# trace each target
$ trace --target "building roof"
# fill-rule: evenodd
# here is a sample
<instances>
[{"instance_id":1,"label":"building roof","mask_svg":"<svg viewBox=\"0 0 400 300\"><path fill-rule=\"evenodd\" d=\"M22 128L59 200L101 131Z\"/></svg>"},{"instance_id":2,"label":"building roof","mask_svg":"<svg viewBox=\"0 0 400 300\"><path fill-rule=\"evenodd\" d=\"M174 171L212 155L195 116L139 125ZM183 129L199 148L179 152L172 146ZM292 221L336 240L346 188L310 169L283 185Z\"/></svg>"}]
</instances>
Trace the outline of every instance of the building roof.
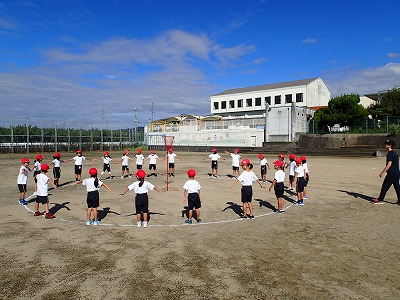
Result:
<instances>
[{"instance_id":1,"label":"building roof","mask_svg":"<svg viewBox=\"0 0 400 300\"><path fill-rule=\"evenodd\" d=\"M305 79L286 82L276 83L256 86L241 88L236 88L223 91L212 96L228 95L231 94L244 93L258 91L270 90L275 89L284 88L307 85L314 81L318 79L319 78L311 78L309 79Z\"/></svg>"}]
</instances>

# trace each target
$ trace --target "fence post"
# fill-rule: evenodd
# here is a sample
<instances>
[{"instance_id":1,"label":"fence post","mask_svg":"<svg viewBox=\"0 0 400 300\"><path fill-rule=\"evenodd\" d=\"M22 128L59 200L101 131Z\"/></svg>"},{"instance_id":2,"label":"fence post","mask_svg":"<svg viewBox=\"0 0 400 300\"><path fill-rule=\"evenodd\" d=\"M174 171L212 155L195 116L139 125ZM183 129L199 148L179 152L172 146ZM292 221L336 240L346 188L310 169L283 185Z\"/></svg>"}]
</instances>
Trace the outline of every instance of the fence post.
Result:
<instances>
[{"instance_id":1,"label":"fence post","mask_svg":"<svg viewBox=\"0 0 400 300\"><path fill-rule=\"evenodd\" d=\"M44 151L44 137L43 124L43 120L41 120L41 149L43 153Z\"/></svg>"},{"instance_id":2,"label":"fence post","mask_svg":"<svg viewBox=\"0 0 400 300\"><path fill-rule=\"evenodd\" d=\"M70 152L71 138L70 133L70 129L69 127L67 131L68 139L68 147L67 148L68 152Z\"/></svg>"},{"instance_id":3,"label":"fence post","mask_svg":"<svg viewBox=\"0 0 400 300\"><path fill-rule=\"evenodd\" d=\"M113 131L111 128L110 133L110 140L111 138L110 151L114 150L113 149Z\"/></svg>"},{"instance_id":4,"label":"fence post","mask_svg":"<svg viewBox=\"0 0 400 300\"><path fill-rule=\"evenodd\" d=\"M14 153L14 138L13 123L13 118L11 118L11 125L10 123L11 131L11 153Z\"/></svg>"},{"instance_id":5,"label":"fence post","mask_svg":"<svg viewBox=\"0 0 400 300\"><path fill-rule=\"evenodd\" d=\"M55 152L58 152L58 139L57 126L57 122L55 122Z\"/></svg>"},{"instance_id":6,"label":"fence post","mask_svg":"<svg viewBox=\"0 0 400 300\"><path fill-rule=\"evenodd\" d=\"M103 134L103 129L100 129L100 133L101 137L100 135L101 141L101 151L104 151L103 141L104 143Z\"/></svg>"},{"instance_id":7,"label":"fence post","mask_svg":"<svg viewBox=\"0 0 400 300\"><path fill-rule=\"evenodd\" d=\"M26 145L27 153L29 153L29 139L30 141L29 134L29 118L28 121L26 125L26 140L27 144Z\"/></svg>"}]
</instances>

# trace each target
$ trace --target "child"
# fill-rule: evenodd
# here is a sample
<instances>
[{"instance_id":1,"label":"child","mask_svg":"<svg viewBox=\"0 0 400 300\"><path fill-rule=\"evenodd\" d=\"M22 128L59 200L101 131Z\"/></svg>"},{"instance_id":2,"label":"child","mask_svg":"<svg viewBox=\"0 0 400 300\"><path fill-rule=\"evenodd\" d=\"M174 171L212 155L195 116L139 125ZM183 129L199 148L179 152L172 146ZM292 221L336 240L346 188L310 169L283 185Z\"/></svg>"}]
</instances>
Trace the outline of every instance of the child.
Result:
<instances>
[{"instance_id":1,"label":"child","mask_svg":"<svg viewBox=\"0 0 400 300\"><path fill-rule=\"evenodd\" d=\"M144 160L145 159L142 153L142 150L140 149L138 149L137 152L136 156L135 154L136 160L136 164L137 170L138 170L142 169Z\"/></svg>"},{"instance_id":2,"label":"child","mask_svg":"<svg viewBox=\"0 0 400 300\"><path fill-rule=\"evenodd\" d=\"M243 159L240 165L242 166L243 171L238 178L236 178L233 184L230 189L232 189L236 185L239 180L242 184L241 195L241 201L243 204L243 214L240 215L240 218L247 218L247 210L246 206L248 206L250 215L249 216L250 219L254 219L252 201L253 192L252 189L252 184L255 180L259 184L261 188L264 188L259 180L252 170L253 166L249 159Z\"/></svg>"},{"instance_id":3,"label":"child","mask_svg":"<svg viewBox=\"0 0 400 300\"><path fill-rule=\"evenodd\" d=\"M196 217L197 223L201 223L200 212L201 204L202 202L200 196L200 191L201 187L198 181L197 182L194 178L196 174L195 170L190 169L187 173L189 178L189 180L185 182L184 187L183 185L184 191L184 198L183 202L186 203L186 198L188 202L188 219L184 221L186 222L184 223L192 224L192 220L193 210L194 208L196 212Z\"/></svg>"},{"instance_id":4,"label":"child","mask_svg":"<svg viewBox=\"0 0 400 300\"><path fill-rule=\"evenodd\" d=\"M266 159L263 154L259 154L258 159L259 157L260 162L261 176L262 181L264 184L267 180L267 176L266 178L267 172L267 166L269 171L270 169L270 168L269 164L268 164Z\"/></svg>"},{"instance_id":5,"label":"child","mask_svg":"<svg viewBox=\"0 0 400 300\"><path fill-rule=\"evenodd\" d=\"M99 206L99 190L101 186L104 186L107 190L111 191L111 189L104 183L97 178L98 173L96 168L90 168L89 171L90 178L85 179L76 183L81 183L86 186L87 192L87 207L88 205L87 214L87 218L86 225L98 225L101 223L98 219L98 213L97 209ZM91 215L93 211L93 220L92 222Z\"/></svg>"},{"instance_id":6,"label":"child","mask_svg":"<svg viewBox=\"0 0 400 300\"><path fill-rule=\"evenodd\" d=\"M121 163L122 169L121 178L122 180L125 176L125 171L127 171L129 178L131 178L131 174L129 168L129 162L130 158L128 156L129 153L128 150L125 150L123 153L122 158L117 162L114 163L117 164L120 162L123 162Z\"/></svg>"},{"instance_id":7,"label":"child","mask_svg":"<svg viewBox=\"0 0 400 300\"><path fill-rule=\"evenodd\" d=\"M239 150L238 148L234 149L234 153L230 153L230 152L226 151L224 152L230 154L230 155L232 158L232 179L233 179L240 175L239 169L240 161L241 156L239 154Z\"/></svg>"},{"instance_id":8,"label":"child","mask_svg":"<svg viewBox=\"0 0 400 300\"><path fill-rule=\"evenodd\" d=\"M287 166L289 169L289 190L294 190L294 181L295 173L296 163L295 161L296 157L293 153L289 155L289 159L290 161L287 165Z\"/></svg>"},{"instance_id":9,"label":"child","mask_svg":"<svg viewBox=\"0 0 400 300\"><path fill-rule=\"evenodd\" d=\"M147 160L148 158L149 162L149 174L146 176L149 177L153 175L156 177L157 177L157 169L156 165L157 163L157 159L159 159L158 155L156 153L155 155L155 150L151 150L151 154L145 159ZM152 171L153 168L153 173Z\"/></svg>"},{"instance_id":10,"label":"child","mask_svg":"<svg viewBox=\"0 0 400 300\"><path fill-rule=\"evenodd\" d=\"M282 170L284 171L284 169L286 165L286 163L284 159L284 154L279 154L278 156L278 160L281 160L283 162L283 166Z\"/></svg>"},{"instance_id":11,"label":"child","mask_svg":"<svg viewBox=\"0 0 400 300\"><path fill-rule=\"evenodd\" d=\"M30 162L28 158L24 158L22 159L22 163L17 179L17 183L20 194L19 197L19 203L22 205L27 205L27 201L25 199L27 188L28 172L32 171L29 166Z\"/></svg>"},{"instance_id":12,"label":"child","mask_svg":"<svg viewBox=\"0 0 400 300\"><path fill-rule=\"evenodd\" d=\"M138 181L133 183L126 188L120 195L123 196L128 190L132 190L136 193L135 202L136 213L137 221L137 227L141 227L142 223L141 222L141 215L143 212L143 227L147 228L148 224L148 191L153 189L159 192L163 192L152 184L144 180L146 173L142 170L137 170L136 175Z\"/></svg>"},{"instance_id":13,"label":"child","mask_svg":"<svg viewBox=\"0 0 400 300\"><path fill-rule=\"evenodd\" d=\"M216 179L218 176L218 160L221 159L226 160L220 156L217 152L217 149L215 148L212 149L212 154L209 155L208 158L211 158L211 176L215 177ZM204 161L207 157L203 159ZM215 175L214 173L215 170Z\"/></svg>"},{"instance_id":14,"label":"child","mask_svg":"<svg viewBox=\"0 0 400 300\"><path fill-rule=\"evenodd\" d=\"M295 176L294 180L296 181L297 203L294 204L300 205L304 205L303 197L304 193L305 179L305 172L304 167L303 167L301 158L297 158L295 159L296 165L295 172Z\"/></svg>"},{"instance_id":15,"label":"child","mask_svg":"<svg viewBox=\"0 0 400 300\"><path fill-rule=\"evenodd\" d=\"M309 171L306 157L304 156L299 157L301 158L304 170L305 170L305 180L304 193L304 197L303 197L306 201L307 197L307 187L309 180Z\"/></svg>"},{"instance_id":16,"label":"child","mask_svg":"<svg viewBox=\"0 0 400 300\"><path fill-rule=\"evenodd\" d=\"M114 178L113 177L111 173L110 162L111 164L112 158L110 156L108 151L105 151L103 157L101 158L103 161L103 170L100 175L100 179L99 177L100 180L102 176L106 171L109 173L109 177L112 178Z\"/></svg>"},{"instance_id":17,"label":"child","mask_svg":"<svg viewBox=\"0 0 400 300\"><path fill-rule=\"evenodd\" d=\"M276 170L275 174L274 179L269 189L270 192L274 187L275 194L277 198L278 202L278 208L276 212L280 214L284 213L283 204L284 185L285 175L284 171L282 170L283 166L283 165L282 161L278 160L273 163L274 165L274 169Z\"/></svg>"},{"instance_id":18,"label":"child","mask_svg":"<svg viewBox=\"0 0 400 300\"><path fill-rule=\"evenodd\" d=\"M173 148L170 148L165 158L160 161L163 161L168 158L168 174L171 178L171 176L175 176L174 170L175 164L175 158L177 158L181 161L183 160L175 154L172 149Z\"/></svg>"},{"instance_id":19,"label":"child","mask_svg":"<svg viewBox=\"0 0 400 300\"><path fill-rule=\"evenodd\" d=\"M83 163L86 159L85 155L84 157L81 150L77 150L76 152L76 156L75 156L67 161L69 161L74 160L75 168L75 181L81 181L82 167Z\"/></svg>"},{"instance_id":20,"label":"child","mask_svg":"<svg viewBox=\"0 0 400 300\"><path fill-rule=\"evenodd\" d=\"M34 180L35 182L34 191L36 194L37 188L37 181L36 176L41 173L41 164L44 157L40 154L38 155L37 155L34 162L33 173Z\"/></svg>"},{"instance_id":21,"label":"child","mask_svg":"<svg viewBox=\"0 0 400 300\"><path fill-rule=\"evenodd\" d=\"M54 183L58 188L59 186L59 182L61 171L61 163L65 162L62 160L61 159L61 154L57 152L53 156L53 160L49 165L49 166L54 165L53 172L54 179Z\"/></svg>"},{"instance_id":22,"label":"child","mask_svg":"<svg viewBox=\"0 0 400 300\"><path fill-rule=\"evenodd\" d=\"M37 191L36 196L37 196L35 204L35 209L34 216L40 216L44 214L43 212L39 212L39 204L40 204L44 205L45 209L45 218L47 219L51 219L56 218L54 215L49 212L48 188L48 183L50 183L53 188L57 188L57 186L48 178L46 174L49 170L49 166L46 164L42 164L41 167L41 173L36 176L37 182Z\"/></svg>"}]
</instances>

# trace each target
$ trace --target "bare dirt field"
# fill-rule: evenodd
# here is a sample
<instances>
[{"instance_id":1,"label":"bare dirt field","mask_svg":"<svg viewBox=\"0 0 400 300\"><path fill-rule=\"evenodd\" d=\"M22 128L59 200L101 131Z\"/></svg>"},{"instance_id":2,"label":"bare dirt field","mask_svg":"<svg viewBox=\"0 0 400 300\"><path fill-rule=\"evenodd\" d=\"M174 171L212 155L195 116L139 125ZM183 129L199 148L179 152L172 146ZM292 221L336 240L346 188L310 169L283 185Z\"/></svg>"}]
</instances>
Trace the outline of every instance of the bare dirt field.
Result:
<instances>
[{"instance_id":1,"label":"bare dirt field","mask_svg":"<svg viewBox=\"0 0 400 300\"><path fill-rule=\"evenodd\" d=\"M176 177L170 177L169 191L163 193L149 192L151 217L148 228L137 228L134 213L134 193L129 191L123 198L118 194L136 179L120 178L120 165L111 165L115 178L104 180L113 190L100 189L100 226L85 226L86 198L86 187L67 183L74 180L72 161L62 165L61 183L66 183L62 187L50 191L50 208L57 218L52 220L33 216L33 177L29 174L28 189L29 203L27 207L18 204L18 192L16 181L22 155L0 154L1 183L0 240L1 251L0 286L0 299L400 299L400 209L393 189L389 190L384 205L373 205L370 201L377 196L382 182L378 175L385 165L385 158L368 158L308 157L310 173L309 196L304 206L291 206L295 197L292 192L286 192L285 213L281 215L273 212L277 202L273 193L253 183L255 219L240 220L240 185L228 190L234 181L225 175L232 173L228 154L221 154L226 160L220 162L220 178L209 178L210 162L202 160L208 153L176 153L184 160L176 162ZM202 186L202 224L184 224L183 184L187 180L186 171L192 167L198 172L196 178ZM157 164L161 175L147 179L160 188L165 188L165 162ZM102 161L86 161L84 165L84 178L90 167L102 168ZM255 173L259 176L258 154L242 155L253 160ZM99 158L101 153L83 153L90 158ZM115 161L120 159L120 153L110 153ZM44 164L52 160L50 153L45 155ZM267 156L270 167L276 157ZM32 167L35 154L29 154ZM274 170L268 172L268 179L272 179ZM74 155L62 153L64 159ZM135 170L134 159L130 170Z\"/></svg>"}]
</instances>

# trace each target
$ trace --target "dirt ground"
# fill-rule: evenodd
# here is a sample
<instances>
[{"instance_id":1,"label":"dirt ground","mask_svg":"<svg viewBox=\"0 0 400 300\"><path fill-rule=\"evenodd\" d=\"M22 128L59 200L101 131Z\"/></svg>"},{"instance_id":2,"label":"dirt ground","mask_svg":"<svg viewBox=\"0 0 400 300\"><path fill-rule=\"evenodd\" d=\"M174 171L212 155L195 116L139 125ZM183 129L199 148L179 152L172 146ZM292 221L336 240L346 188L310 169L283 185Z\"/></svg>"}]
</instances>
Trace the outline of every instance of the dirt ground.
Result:
<instances>
[{"instance_id":1,"label":"dirt ground","mask_svg":"<svg viewBox=\"0 0 400 300\"><path fill-rule=\"evenodd\" d=\"M184 160L176 162L176 177L170 178L169 190L163 193L149 192L151 217L148 228L137 228L134 213L134 193L129 191L123 198L118 194L136 179L120 178L120 165L111 165L115 178L104 180L113 190L100 189L100 226L85 226L86 196L85 186L67 183L74 180L72 161L62 165L61 183L66 183L62 187L50 191L50 208L57 218L52 220L33 216L33 177L29 174L28 189L29 203L27 208L18 204L18 191L16 181L22 155L0 155L0 168L3 173L1 184L0 212L1 240L0 299L400 299L400 209L393 188L388 192L384 205L374 205L369 202L377 196L382 182L378 175L385 165L385 158L368 158L308 157L310 173L309 196L305 206L291 206L295 197L292 192L286 191L285 213L281 215L273 212L277 203L274 193L253 184L255 220L241 220L238 216L240 209L240 185L228 190L234 181L226 175L231 173L230 160L227 154L220 154L227 159L220 162L220 178L209 178L210 164L206 153L176 153ZM194 167L201 186L203 205L201 211L203 223L190 225L184 224L183 184L187 180L186 171ZM161 175L147 179L160 188L165 188L165 162L157 164ZM102 161L86 161L84 165L84 177L90 167L102 168ZM242 156L252 159L255 172L259 176L257 154ZM102 153L92 154L84 153L90 158L98 158ZM45 163L52 160L50 153L45 155ZM266 157L271 167L275 157ZM121 153L110 153L118 161ZM268 172L268 179L272 179L274 170ZM63 154L63 158L71 158L72 154ZM29 154L29 158L33 161L35 154ZM131 170L136 169L132 159Z\"/></svg>"}]
</instances>

